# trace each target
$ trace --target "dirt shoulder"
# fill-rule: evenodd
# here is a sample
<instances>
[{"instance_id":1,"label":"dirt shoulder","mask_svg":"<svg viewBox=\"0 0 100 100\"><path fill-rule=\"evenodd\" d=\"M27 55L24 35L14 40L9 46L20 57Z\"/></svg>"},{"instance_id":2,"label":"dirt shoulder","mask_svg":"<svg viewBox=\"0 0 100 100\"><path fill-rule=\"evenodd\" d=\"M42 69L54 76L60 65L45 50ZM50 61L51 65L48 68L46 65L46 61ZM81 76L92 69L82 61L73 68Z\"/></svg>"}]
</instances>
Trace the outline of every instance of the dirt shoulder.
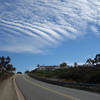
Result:
<instances>
[{"instance_id":1,"label":"dirt shoulder","mask_svg":"<svg viewBox=\"0 0 100 100\"><path fill-rule=\"evenodd\" d=\"M15 90L13 83L13 82L12 78L9 78L5 80L1 82L0 83L0 100L18 100Z\"/></svg>"}]
</instances>

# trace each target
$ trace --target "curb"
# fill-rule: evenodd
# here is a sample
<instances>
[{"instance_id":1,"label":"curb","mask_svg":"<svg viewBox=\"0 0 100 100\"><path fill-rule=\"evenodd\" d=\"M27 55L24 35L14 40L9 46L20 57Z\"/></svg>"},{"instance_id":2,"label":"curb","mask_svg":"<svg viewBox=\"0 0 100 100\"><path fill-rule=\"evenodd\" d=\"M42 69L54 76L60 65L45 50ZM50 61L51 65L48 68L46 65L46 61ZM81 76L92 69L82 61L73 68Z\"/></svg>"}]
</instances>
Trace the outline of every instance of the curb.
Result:
<instances>
[{"instance_id":1,"label":"curb","mask_svg":"<svg viewBox=\"0 0 100 100\"><path fill-rule=\"evenodd\" d=\"M18 99L19 100L25 100L25 99L21 92L17 86L16 82L15 81L16 76L14 77L13 78L13 82L14 86Z\"/></svg>"}]
</instances>

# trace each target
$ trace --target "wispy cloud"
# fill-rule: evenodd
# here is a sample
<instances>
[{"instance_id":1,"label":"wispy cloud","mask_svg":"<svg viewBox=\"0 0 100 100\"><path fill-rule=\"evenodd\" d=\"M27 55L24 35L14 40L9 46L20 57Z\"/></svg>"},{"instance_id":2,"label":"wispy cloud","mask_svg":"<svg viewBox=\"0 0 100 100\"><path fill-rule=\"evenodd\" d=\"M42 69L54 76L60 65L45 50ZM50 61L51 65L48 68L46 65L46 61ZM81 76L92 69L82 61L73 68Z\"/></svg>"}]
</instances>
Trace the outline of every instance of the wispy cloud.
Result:
<instances>
[{"instance_id":1,"label":"wispy cloud","mask_svg":"<svg viewBox=\"0 0 100 100\"><path fill-rule=\"evenodd\" d=\"M57 41L52 38L47 34L46 33L39 30L34 27L33 28L31 24L31 26L27 26L22 24L10 22L2 20L0 21L4 22L1 24L5 24L5 26L11 27L15 29L19 30L27 34L28 35L38 38L41 36L43 36L43 38L47 39L51 41L55 42ZM34 24L33 26L35 26ZM39 34L40 36L38 36ZM35 33L35 34L34 35L34 33Z\"/></svg>"},{"instance_id":2,"label":"wispy cloud","mask_svg":"<svg viewBox=\"0 0 100 100\"><path fill-rule=\"evenodd\" d=\"M100 1L98 0L50 0L18 0L10 1L12 0L9 0L5 1L1 1L0 4L0 50L3 50L13 52L24 52L41 53L45 51L47 47L54 47L56 46L63 41L67 39L78 39L76 38L87 33L88 27L90 27L91 31L97 35L100 35L100 29L98 29L100 26ZM91 26L90 23L94 23Z\"/></svg>"},{"instance_id":3,"label":"wispy cloud","mask_svg":"<svg viewBox=\"0 0 100 100\"><path fill-rule=\"evenodd\" d=\"M100 33L97 27L93 26L91 26L91 29L95 35L99 36L100 34Z\"/></svg>"}]
</instances>

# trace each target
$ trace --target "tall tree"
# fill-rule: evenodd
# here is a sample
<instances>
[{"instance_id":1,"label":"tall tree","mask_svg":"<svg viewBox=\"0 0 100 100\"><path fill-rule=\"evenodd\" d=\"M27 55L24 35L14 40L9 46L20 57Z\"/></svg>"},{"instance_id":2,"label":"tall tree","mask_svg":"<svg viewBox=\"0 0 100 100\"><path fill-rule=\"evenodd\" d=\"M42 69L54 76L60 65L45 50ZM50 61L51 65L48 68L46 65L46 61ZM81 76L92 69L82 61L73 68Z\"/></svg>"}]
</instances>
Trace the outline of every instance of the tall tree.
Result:
<instances>
[{"instance_id":1,"label":"tall tree","mask_svg":"<svg viewBox=\"0 0 100 100\"><path fill-rule=\"evenodd\" d=\"M94 65L95 62L96 61L90 58L88 59L87 59L86 63L88 63L92 65Z\"/></svg>"},{"instance_id":2,"label":"tall tree","mask_svg":"<svg viewBox=\"0 0 100 100\"><path fill-rule=\"evenodd\" d=\"M5 57L3 55L0 59L1 61L1 65L4 66L5 62Z\"/></svg>"},{"instance_id":3,"label":"tall tree","mask_svg":"<svg viewBox=\"0 0 100 100\"><path fill-rule=\"evenodd\" d=\"M60 67L63 68L67 67L67 63L64 62L60 64Z\"/></svg>"},{"instance_id":4,"label":"tall tree","mask_svg":"<svg viewBox=\"0 0 100 100\"><path fill-rule=\"evenodd\" d=\"M1 57L0 58L0 66L1 70L2 70L15 71L16 70L15 66L14 68L12 64L9 64L11 60L9 56L5 57L3 56Z\"/></svg>"},{"instance_id":5,"label":"tall tree","mask_svg":"<svg viewBox=\"0 0 100 100\"><path fill-rule=\"evenodd\" d=\"M74 62L74 67L78 67L78 63L76 62Z\"/></svg>"},{"instance_id":6,"label":"tall tree","mask_svg":"<svg viewBox=\"0 0 100 100\"><path fill-rule=\"evenodd\" d=\"M10 59L11 60L9 56L7 56L6 60L6 64L10 63Z\"/></svg>"},{"instance_id":7,"label":"tall tree","mask_svg":"<svg viewBox=\"0 0 100 100\"><path fill-rule=\"evenodd\" d=\"M96 63L100 63L100 54L97 54L94 59L95 59L95 61Z\"/></svg>"}]
</instances>

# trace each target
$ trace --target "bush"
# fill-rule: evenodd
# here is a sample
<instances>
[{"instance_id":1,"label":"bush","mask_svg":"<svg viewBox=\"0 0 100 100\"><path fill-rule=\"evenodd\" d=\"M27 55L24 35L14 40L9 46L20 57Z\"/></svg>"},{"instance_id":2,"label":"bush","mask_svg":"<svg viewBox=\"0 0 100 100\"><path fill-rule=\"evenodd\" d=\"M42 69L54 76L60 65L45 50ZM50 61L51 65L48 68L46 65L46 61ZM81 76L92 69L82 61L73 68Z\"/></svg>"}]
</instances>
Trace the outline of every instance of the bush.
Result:
<instances>
[{"instance_id":1,"label":"bush","mask_svg":"<svg viewBox=\"0 0 100 100\"><path fill-rule=\"evenodd\" d=\"M0 79L1 81L6 79L14 75L14 73L12 72L8 72L6 71L1 73L0 71Z\"/></svg>"},{"instance_id":2,"label":"bush","mask_svg":"<svg viewBox=\"0 0 100 100\"><path fill-rule=\"evenodd\" d=\"M41 71L37 70L36 70L30 73L33 73L39 76L44 77L53 78L57 78L61 79L70 80L78 82L89 83L100 83L100 67L86 67L82 66L84 67L80 66L82 67L78 66L80 67L71 67L63 69L58 69L53 71L51 70L52 71L48 70L50 71L46 70L39 70Z\"/></svg>"}]
</instances>

